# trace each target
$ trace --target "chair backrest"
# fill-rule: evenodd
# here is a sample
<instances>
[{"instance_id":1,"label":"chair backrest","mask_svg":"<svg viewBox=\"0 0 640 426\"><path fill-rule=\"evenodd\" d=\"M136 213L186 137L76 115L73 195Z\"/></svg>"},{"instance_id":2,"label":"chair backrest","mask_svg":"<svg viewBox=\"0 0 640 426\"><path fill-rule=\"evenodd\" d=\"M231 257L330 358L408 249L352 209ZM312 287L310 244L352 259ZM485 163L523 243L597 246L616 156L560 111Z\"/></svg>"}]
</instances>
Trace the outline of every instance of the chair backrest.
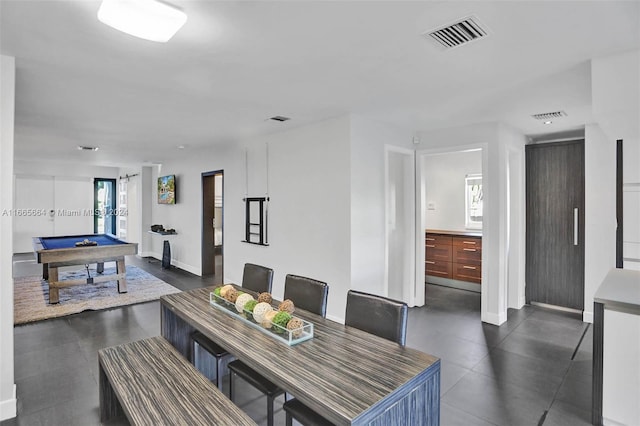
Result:
<instances>
[{"instance_id":1,"label":"chair backrest","mask_svg":"<svg viewBox=\"0 0 640 426\"><path fill-rule=\"evenodd\" d=\"M273 276L273 270L262 266L249 263L246 263L244 267L242 283L242 287L258 293L267 292L271 293Z\"/></svg>"},{"instance_id":2,"label":"chair backrest","mask_svg":"<svg viewBox=\"0 0 640 426\"><path fill-rule=\"evenodd\" d=\"M328 291L328 287L327 283L304 277L288 274L285 279L284 299L291 299L296 307L325 317L327 304Z\"/></svg>"},{"instance_id":3,"label":"chair backrest","mask_svg":"<svg viewBox=\"0 0 640 426\"><path fill-rule=\"evenodd\" d=\"M408 308L405 303L387 298L353 290L349 290L347 298L345 324L392 341L404 346L406 342L406 330L407 324Z\"/></svg>"}]
</instances>

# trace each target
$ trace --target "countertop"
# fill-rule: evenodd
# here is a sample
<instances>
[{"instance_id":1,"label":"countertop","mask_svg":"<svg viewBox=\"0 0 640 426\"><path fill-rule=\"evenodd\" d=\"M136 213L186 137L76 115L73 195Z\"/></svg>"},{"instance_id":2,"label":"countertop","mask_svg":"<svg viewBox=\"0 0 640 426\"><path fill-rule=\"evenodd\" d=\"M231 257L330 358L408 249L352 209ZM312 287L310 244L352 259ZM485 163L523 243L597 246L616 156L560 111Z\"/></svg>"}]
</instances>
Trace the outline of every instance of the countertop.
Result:
<instances>
[{"instance_id":1,"label":"countertop","mask_svg":"<svg viewBox=\"0 0 640 426\"><path fill-rule=\"evenodd\" d=\"M612 269L607 275L596 292L594 298L594 302L603 304L605 308L618 311L640 315L640 271L621 269Z\"/></svg>"},{"instance_id":2,"label":"countertop","mask_svg":"<svg viewBox=\"0 0 640 426\"><path fill-rule=\"evenodd\" d=\"M471 237L482 237L482 232L480 231L460 231L440 230L426 229L425 232L430 233L446 235L466 236Z\"/></svg>"}]
</instances>

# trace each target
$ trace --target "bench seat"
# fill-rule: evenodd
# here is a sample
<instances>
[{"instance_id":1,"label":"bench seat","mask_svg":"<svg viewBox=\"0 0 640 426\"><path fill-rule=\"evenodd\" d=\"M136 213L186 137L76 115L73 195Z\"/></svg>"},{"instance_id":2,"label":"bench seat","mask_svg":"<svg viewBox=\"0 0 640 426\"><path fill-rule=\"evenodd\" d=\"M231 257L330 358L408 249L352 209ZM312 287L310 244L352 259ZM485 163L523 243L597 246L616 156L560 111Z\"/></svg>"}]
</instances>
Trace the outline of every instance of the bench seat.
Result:
<instances>
[{"instance_id":1,"label":"bench seat","mask_svg":"<svg viewBox=\"0 0 640 426\"><path fill-rule=\"evenodd\" d=\"M228 399L217 387L198 371L168 342L162 337L155 337L104 349L98 350L100 413L102 422L125 415L132 425L227 425L231 426L252 425L257 424Z\"/></svg>"}]
</instances>

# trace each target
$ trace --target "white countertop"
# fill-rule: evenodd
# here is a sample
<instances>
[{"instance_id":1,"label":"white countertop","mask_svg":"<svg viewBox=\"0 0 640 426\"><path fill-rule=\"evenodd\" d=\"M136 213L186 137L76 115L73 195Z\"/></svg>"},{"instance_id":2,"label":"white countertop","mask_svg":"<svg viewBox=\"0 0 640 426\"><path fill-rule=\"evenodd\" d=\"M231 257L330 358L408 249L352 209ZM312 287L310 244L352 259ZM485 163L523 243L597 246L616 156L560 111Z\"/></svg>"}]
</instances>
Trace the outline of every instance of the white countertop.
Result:
<instances>
[{"instance_id":1,"label":"white countertop","mask_svg":"<svg viewBox=\"0 0 640 426\"><path fill-rule=\"evenodd\" d=\"M596 292L594 298L594 302L604 304L605 309L609 309L623 311L640 315L640 271L621 269L612 269L607 275Z\"/></svg>"}]
</instances>

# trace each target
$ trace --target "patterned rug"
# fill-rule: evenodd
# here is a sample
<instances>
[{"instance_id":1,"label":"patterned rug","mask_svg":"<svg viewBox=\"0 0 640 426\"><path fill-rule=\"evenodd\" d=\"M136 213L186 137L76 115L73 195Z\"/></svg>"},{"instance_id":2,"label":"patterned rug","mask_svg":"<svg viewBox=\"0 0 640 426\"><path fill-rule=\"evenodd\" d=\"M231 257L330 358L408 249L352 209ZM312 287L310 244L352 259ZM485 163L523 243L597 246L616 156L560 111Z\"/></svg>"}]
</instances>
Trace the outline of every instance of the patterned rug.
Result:
<instances>
[{"instance_id":1,"label":"patterned rug","mask_svg":"<svg viewBox=\"0 0 640 426\"><path fill-rule=\"evenodd\" d=\"M48 285L40 276L28 276L14 279L14 325L16 325L69 315L89 310L99 310L155 300L164 295L180 292L180 290L134 266L127 266L127 293L118 293L116 280L112 281L66 287L59 290L59 304L50 305L48 301L49 292ZM86 270L60 272L60 279L81 279L87 276ZM106 267L104 274L115 274L115 267ZM92 276L96 276L95 266L89 270Z\"/></svg>"}]
</instances>

